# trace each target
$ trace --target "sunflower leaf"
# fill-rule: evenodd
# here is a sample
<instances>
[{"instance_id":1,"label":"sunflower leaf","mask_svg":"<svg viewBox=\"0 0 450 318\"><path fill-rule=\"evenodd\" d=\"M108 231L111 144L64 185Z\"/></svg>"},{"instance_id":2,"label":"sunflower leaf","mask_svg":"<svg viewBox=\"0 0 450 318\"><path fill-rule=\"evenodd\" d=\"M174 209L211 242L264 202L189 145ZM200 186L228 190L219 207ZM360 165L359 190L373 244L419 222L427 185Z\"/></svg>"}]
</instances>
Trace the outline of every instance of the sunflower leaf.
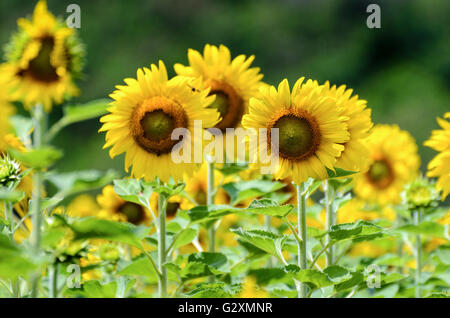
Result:
<instances>
[{"instance_id":1,"label":"sunflower leaf","mask_svg":"<svg viewBox=\"0 0 450 318\"><path fill-rule=\"evenodd\" d=\"M11 153L13 158L21 162L26 166L37 169L43 169L49 167L62 157L63 155L62 151L50 146L45 146L47 147L43 147L36 149L32 149L26 152L22 152L12 149L7 150Z\"/></svg>"}]
</instances>

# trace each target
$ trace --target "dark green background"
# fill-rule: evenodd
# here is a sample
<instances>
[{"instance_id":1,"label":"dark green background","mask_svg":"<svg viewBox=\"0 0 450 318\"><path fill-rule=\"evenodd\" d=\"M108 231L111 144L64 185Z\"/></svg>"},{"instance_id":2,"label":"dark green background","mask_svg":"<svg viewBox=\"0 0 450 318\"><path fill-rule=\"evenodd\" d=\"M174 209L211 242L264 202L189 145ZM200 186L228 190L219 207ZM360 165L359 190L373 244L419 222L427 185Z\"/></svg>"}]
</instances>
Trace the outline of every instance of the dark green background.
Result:
<instances>
[{"instance_id":1,"label":"dark green background","mask_svg":"<svg viewBox=\"0 0 450 318\"><path fill-rule=\"evenodd\" d=\"M292 85L298 77L305 76L322 82L328 80L336 84L347 84L366 100L373 111L374 123L397 123L403 129L410 131L418 143L422 160L422 170L436 152L421 145L437 127L435 119L449 109L450 59L450 39L449 34L450 0L386 1L338 1L334 0L296 1L292 0L274 1L263 0L243 1L181 0L149 1L88 1L74 0L66 1L48 0L49 9L55 14L65 18L67 4L76 3L81 6L81 27L79 33L87 48L87 61L84 80L79 83L83 94L74 101L85 101L105 97L114 90L114 85L121 84L124 77L134 77L138 68L163 59L173 75L172 65L177 62L187 63L186 53L188 48L201 50L205 43L226 44L235 56L241 53L256 55L254 65L261 67L266 83L275 84L287 77ZM60 170L122 168L123 156L110 160L106 150L102 150L105 134L98 134L99 121L94 120L70 126L55 141L55 145L64 149L66 158L57 165ZM16 18L32 14L35 1L1 0L0 5L0 45L5 44L16 27ZM381 6L381 29L368 29L366 8L372 2ZM52 122L60 116L62 108L58 107L52 115Z\"/></svg>"}]
</instances>

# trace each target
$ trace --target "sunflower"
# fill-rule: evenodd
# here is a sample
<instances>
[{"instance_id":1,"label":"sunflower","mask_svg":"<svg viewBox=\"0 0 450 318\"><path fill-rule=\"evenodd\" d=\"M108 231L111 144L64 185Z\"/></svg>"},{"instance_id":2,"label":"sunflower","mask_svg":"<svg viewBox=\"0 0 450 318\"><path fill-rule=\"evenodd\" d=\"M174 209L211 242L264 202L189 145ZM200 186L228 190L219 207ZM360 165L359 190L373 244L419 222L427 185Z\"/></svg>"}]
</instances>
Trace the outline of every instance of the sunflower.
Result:
<instances>
[{"instance_id":1,"label":"sunflower","mask_svg":"<svg viewBox=\"0 0 450 318\"><path fill-rule=\"evenodd\" d=\"M334 99L321 95L321 89L317 82L309 80L304 84L304 78L300 78L295 84L291 93L287 79L279 83L278 90L273 86L260 88L261 98L251 98L250 103L250 113L244 116L242 121L244 128L266 128L268 133L259 135L259 143L266 143L269 153L272 145L271 136L271 128L279 128L279 141L278 145L279 153L279 163L273 174L276 179L283 179L289 177L297 184L305 181L310 177L320 180L327 179L327 167L332 169L344 148L342 144L349 140L349 135L346 122L347 117L342 116L341 110L336 104ZM257 154L259 149L251 149L250 154Z\"/></svg>"},{"instance_id":2,"label":"sunflower","mask_svg":"<svg viewBox=\"0 0 450 318\"><path fill-rule=\"evenodd\" d=\"M206 108L214 101L214 96L208 96L209 90L193 90L192 86L198 82L186 77L176 76L169 81L164 63L160 60L159 68L155 65L137 71L137 79L125 78L126 86L117 86L117 90L110 96L114 99L109 110L110 114L103 116L100 121L104 124L100 131L107 131L105 148L112 146L109 153L112 158L126 151L125 164L125 170L132 166L131 175L138 178L143 177L150 182L157 176L166 183L171 176L176 182L182 180L184 174L192 174L196 168L195 164L182 162L176 164L171 157L171 152L181 145L184 151L186 144L191 150L196 143L197 134L193 134L194 120L201 120L204 127L213 127L219 119L219 113L214 109ZM185 134L180 142L171 139L171 134L177 128L184 128L189 130L190 134ZM190 156L189 162L196 162ZM192 157L195 151L191 151Z\"/></svg>"},{"instance_id":3,"label":"sunflower","mask_svg":"<svg viewBox=\"0 0 450 318\"><path fill-rule=\"evenodd\" d=\"M437 118L438 123L442 129L433 131L430 139L425 142L424 145L434 149L440 153L433 158L428 165L428 171L427 176L432 177L437 177L438 179L436 186L438 190L443 192L442 199L444 200L450 192L450 122L441 118ZM450 119L450 112L446 112L444 116L445 119Z\"/></svg>"},{"instance_id":4,"label":"sunflower","mask_svg":"<svg viewBox=\"0 0 450 318\"><path fill-rule=\"evenodd\" d=\"M97 202L100 206L100 210L98 216L100 218L102 218L116 221L127 222L137 225L142 224L148 224L150 220L150 213L145 208L138 204L126 201L119 197L114 191L114 187L112 185L108 185L103 188L102 193L97 198Z\"/></svg>"},{"instance_id":5,"label":"sunflower","mask_svg":"<svg viewBox=\"0 0 450 318\"><path fill-rule=\"evenodd\" d=\"M239 55L231 61L231 54L228 48L224 45L216 46L207 44L204 48L203 57L199 51L188 49L188 54L189 66L185 66L180 64L175 64L174 68L177 74L186 76L197 77L201 77L205 80L205 84L210 88L210 94L216 96L215 102L210 107L218 110L222 119L214 126L224 132L227 128L235 128L239 126L243 115L248 112L248 102L250 98L257 94L260 86L263 75L259 73L259 68L250 68L255 56L246 57L245 55Z\"/></svg>"},{"instance_id":6,"label":"sunflower","mask_svg":"<svg viewBox=\"0 0 450 318\"><path fill-rule=\"evenodd\" d=\"M371 109L366 108L367 101L359 99L358 95L352 95L353 91L352 89L346 89L345 84L338 87L334 85L330 87L330 83L327 81L323 86L322 94L335 99L338 106L342 108L344 116L348 117L347 123L350 136L350 139L344 143L344 149L341 154L336 163L335 166L350 171L358 171L363 170L369 157L369 151L363 143L363 140L369 136L369 131L373 125L371 121Z\"/></svg>"},{"instance_id":7,"label":"sunflower","mask_svg":"<svg viewBox=\"0 0 450 318\"><path fill-rule=\"evenodd\" d=\"M358 197L371 203L377 203L381 205L398 203L402 200L400 195L405 185L417 176L420 163L420 159L418 155L418 148L412 136L406 131L401 130L397 125L383 125L379 124L374 127L371 134L365 141L365 145L370 151L370 159L367 171L360 173L355 176L355 182L354 191Z\"/></svg>"},{"instance_id":8,"label":"sunflower","mask_svg":"<svg viewBox=\"0 0 450 318\"><path fill-rule=\"evenodd\" d=\"M186 185L185 190L188 195L199 205L206 205L207 201L207 165L205 162L190 178L186 178L185 181ZM215 196L215 204L229 204L231 199L227 192L219 185L234 181L234 177L230 176L225 177L221 172L216 169L214 171L214 187L218 188L217 192Z\"/></svg>"},{"instance_id":9,"label":"sunflower","mask_svg":"<svg viewBox=\"0 0 450 318\"><path fill-rule=\"evenodd\" d=\"M100 208L93 197L87 194L83 194L78 196L73 200L70 203L67 207L66 214L72 217L80 217L95 216L99 214Z\"/></svg>"},{"instance_id":10,"label":"sunflower","mask_svg":"<svg viewBox=\"0 0 450 318\"><path fill-rule=\"evenodd\" d=\"M384 218L389 220L394 221L396 216L395 211L390 207L384 207L380 209L374 209L367 205L364 201L357 198L353 198L339 209L337 212L337 219L339 224L346 223L352 223L361 220L372 221L380 218ZM325 219L325 210L323 216Z\"/></svg>"},{"instance_id":11,"label":"sunflower","mask_svg":"<svg viewBox=\"0 0 450 318\"><path fill-rule=\"evenodd\" d=\"M166 219L171 220L176 217L178 210L188 210L194 206L189 200L184 197L180 195L171 196L168 200L166 210ZM150 198L150 205L152 209L156 216L160 215L159 214L158 205L159 193L153 193Z\"/></svg>"},{"instance_id":12,"label":"sunflower","mask_svg":"<svg viewBox=\"0 0 450 318\"><path fill-rule=\"evenodd\" d=\"M43 104L46 111L50 111L53 103L62 103L65 97L78 95L79 91L73 81L81 75L82 61L84 54L83 47L79 42L73 29L67 27L64 22L57 19L47 10L46 1L42 0L37 3L31 21L23 18L18 20L19 32L13 36L11 41L6 48L6 62L0 66L0 74L11 83L12 91L12 98L23 101L24 105L27 109L37 104Z\"/></svg>"},{"instance_id":13,"label":"sunflower","mask_svg":"<svg viewBox=\"0 0 450 318\"><path fill-rule=\"evenodd\" d=\"M7 146L7 142L5 138L11 131L11 126L9 120L10 116L12 116L15 112L15 108L10 102L6 84L2 79L0 82L0 115L1 113L0 120L0 154L5 153Z\"/></svg>"}]
</instances>

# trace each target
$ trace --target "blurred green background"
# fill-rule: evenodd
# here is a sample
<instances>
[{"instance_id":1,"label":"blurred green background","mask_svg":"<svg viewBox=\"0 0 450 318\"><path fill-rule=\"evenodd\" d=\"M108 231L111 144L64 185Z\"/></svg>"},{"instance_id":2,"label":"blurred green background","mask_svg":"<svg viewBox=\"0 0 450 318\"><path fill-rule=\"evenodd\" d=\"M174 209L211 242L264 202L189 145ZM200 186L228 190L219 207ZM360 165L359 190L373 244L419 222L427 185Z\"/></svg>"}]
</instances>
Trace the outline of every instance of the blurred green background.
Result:
<instances>
[{"instance_id":1,"label":"blurred green background","mask_svg":"<svg viewBox=\"0 0 450 318\"><path fill-rule=\"evenodd\" d=\"M275 84L287 77L291 84L300 76L352 87L372 107L374 123L396 123L415 137L419 146L423 169L436 152L421 145L437 127L435 118L449 110L450 64L450 0L346 1L324 0L305 1L283 0L220 1L200 0L131 1L83 0L69 1L48 0L49 10L63 18L67 18L66 7L73 2L81 6L81 27L79 33L87 48L85 77L79 84L83 94L73 102L83 102L108 96L125 77L134 77L137 69L163 59L173 75L172 65L177 62L187 63L186 53L188 48L202 50L205 43L226 44L235 56L242 53L256 56L254 65L261 67L266 83ZM114 168L123 171L123 155L111 161L106 150L102 150L105 135L96 133L100 126L98 119L70 126L55 140L55 145L64 149L65 157L58 165L60 172L76 169L103 169ZM31 15L35 1L1 0L0 5L0 45L5 44L17 27L16 18ZM372 2L381 6L381 29L368 29L366 8ZM61 116L61 107L56 107L50 120L55 121Z\"/></svg>"}]
</instances>

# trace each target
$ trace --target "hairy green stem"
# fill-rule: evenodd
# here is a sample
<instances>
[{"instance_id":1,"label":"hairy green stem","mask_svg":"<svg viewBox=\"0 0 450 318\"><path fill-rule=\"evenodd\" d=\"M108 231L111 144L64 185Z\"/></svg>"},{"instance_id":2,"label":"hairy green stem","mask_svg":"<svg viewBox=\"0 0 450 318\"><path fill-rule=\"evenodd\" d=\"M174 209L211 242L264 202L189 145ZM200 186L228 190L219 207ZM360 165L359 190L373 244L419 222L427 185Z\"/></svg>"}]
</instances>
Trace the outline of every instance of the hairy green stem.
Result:
<instances>
[{"instance_id":1,"label":"hairy green stem","mask_svg":"<svg viewBox=\"0 0 450 318\"><path fill-rule=\"evenodd\" d=\"M335 211L333 211L333 203L335 194L333 188L326 179L323 184L324 186L325 197L326 219L326 230L329 231L334 224L335 226ZM330 245L330 238L328 234L325 239L325 245L329 245L326 256L326 266L331 266L334 262L334 247Z\"/></svg>"},{"instance_id":2,"label":"hairy green stem","mask_svg":"<svg viewBox=\"0 0 450 318\"><path fill-rule=\"evenodd\" d=\"M32 237L32 244L34 256L38 258L41 252L41 231L43 215L41 208L41 189L43 185L43 176L42 171L36 170L33 176L32 205L31 203L32 213L32 222L33 226ZM43 109L42 105L38 105L34 108L33 117L34 124L33 143L34 148L40 148L42 145L45 132L46 120L46 115ZM32 284L31 297L36 298L40 295L38 295L40 276L40 272L35 272L32 278Z\"/></svg>"},{"instance_id":3,"label":"hairy green stem","mask_svg":"<svg viewBox=\"0 0 450 318\"><path fill-rule=\"evenodd\" d=\"M164 194L159 194L158 199L159 226L158 254L158 266L160 274L159 279L159 294L160 298L167 298L167 286L168 282L167 275L167 270L164 265L165 264L167 255L166 250L166 217L167 199Z\"/></svg>"},{"instance_id":4,"label":"hairy green stem","mask_svg":"<svg viewBox=\"0 0 450 318\"><path fill-rule=\"evenodd\" d=\"M56 263L49 267L49 286L48 284L49 290L49 298L57 298L58 296L58 264Z\"/></svg>"},{"instance_id":5,"label":"hairy green stem","mask_svg":"<svg viewBox=\"0 0 450 318\"><path fill-rule=\"evenodd\" d=\"M297 203L298 225L299 236L302 242L298 241L298 265L302 270L307 269L307 239L306 216L306 195L302 192L304 192L304 185L302 182L300 185L296 185L297 191ZM308 287L305 283L300 283L299 285L298 298L306 298L308 293Z\"/></svg>"},{"instance_id":6,"label":"hairy green stem","mask_svg":"<svg viewBox=\"0 0 450 318\"><path fill-rule=\"evenodd\" d=\"M416 236L416 262L415 283L415 297L417 298L421 298L421 285L420 287L421 282L422 260L422 254L421 235L419 234L417 235ZM417 227L420 224L421 220L421 214L420 210L414 212L414 222Z\"/></svg>"},{"instance_id":7,"label":"hairy green stem","mask_svg":"<svg viewBox=\"0 0 450 318\"><path fill-rule=\"evenodd\" d=\"M209 162L207 166L207 205L209 206L214 204L215 191L214 182L214 164L213 162ZM215 224L212 224L210 228L209 229L208 235L209 241L209 252L215 252Z\"/></svg>"}]
</instances>

